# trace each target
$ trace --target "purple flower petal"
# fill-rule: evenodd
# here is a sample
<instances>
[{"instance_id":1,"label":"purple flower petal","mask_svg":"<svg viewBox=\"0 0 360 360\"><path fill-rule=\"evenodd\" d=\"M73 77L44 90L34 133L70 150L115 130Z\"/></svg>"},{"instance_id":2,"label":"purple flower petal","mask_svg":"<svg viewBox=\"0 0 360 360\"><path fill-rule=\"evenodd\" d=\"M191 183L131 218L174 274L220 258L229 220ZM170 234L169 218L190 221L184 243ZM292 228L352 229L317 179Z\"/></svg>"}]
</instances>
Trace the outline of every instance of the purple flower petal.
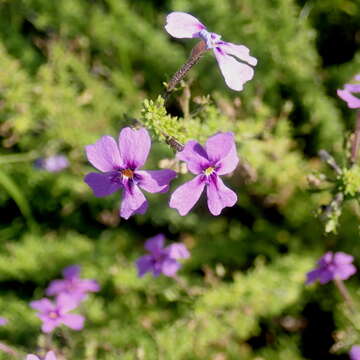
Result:
<instances>
[{"instance_id":1,"label":"purple flower petal","mask_svg":"<svg viewBox=\"0 0 360 360\"><path fill-rule=\"evenodd\" d=\"M67 279L78 278L80 274L81 268L79 265L72 265L63 269L62 273L65 279Z\"/></svg>"},{"instance_id":2,"label":"purple flower petal","mask_svg":"<svg viewBox=\"0 0 360 360\"><path fill-rule=\"evenodd\" d=\"M51 332L58 326L59 326L59 321L57 320L52 321L48 319L45 322L45 319L42 319L43 323L41 327L42 332L46 333L50 333Z\"/></svg>"},{"instance_id":3,"label":"purple flower petal","mask_svg":"<svg viewBox=\"0 0 360 360\"><path fill-rule=\"evenodd\" d=\"M100 286L96 280L88 279L81 279L77 285L78 289L78 290L84 293L89 292L97 292L100 290Z\"/></svg>"},{"instance_id":4,"label":"purple flower petal","mask_svg":"<svg viewBox=\"0 0 360 360\"><path fill-rule=\"evenodd\" d=\"M42 299L30 302L30 307L41 312L47 312L51 311L55 309L55 305L48 299L46 298L42 298Z\"/></svg>"},{"instance_id":5,"label":"purple flower petal","mask_svg":"<svg viewBox=\"0 0 360 360\"><path fill-rule=\"evenodd\" d=\"M53 296L67 290L68 282L67 280L55 280L51 281L47 289L46 290L46 295L49 296Z\"/></svg>"},{"instance_id":6,"label":"purple flower petal","mask_svg":"<svg viewBox=\"0 0 360 360\"><path fill-rule=\"evenodd\" d=\"M243 63L238 62L236 59L229 55L226 55L220 48L215 48L214 51L219 67L227 85L232 89L240 92L243 88L244 83L245 83L253 78L254 72L252 67Z\"/></svg>"},{"instance_id":7,"label":"purple flower petal","mask_svg":"<svg viewBox=\"0 0 360 360\"><path fill-rule=\"evenodd\" d=\"M62 314L66 313L76 308L78 305L77 299L76 299L70 295L61 293L61 294L58 295L56 299L56 305L58 309L60 309Z\"/></svg>"},{"instance_id":8,"label":"purple flower petal","mask_svg":"<svg viewBox=\"0 0 360 360\"><path fill-rule=\"evenodd\" d=\"M120 216L126 219L135 214L144 214L147 209L147 201L145 197L141 191L136 185L132 185L130 189L124 189L123 194L123 199L121 205L120 212Z\"/></svg>"},{"instance_id":9,"label":"purple flower petal","mask_svg":"<svg viewBox=\"0 0 360 360\"><path fill-rule=\"evenodd\" d=\"M344 88L345 90L350 92L353 93L360 93L360 84L345 84Z\"/></svg>"},{"instance_id":10,"label":"purple flower petal","mask_svg":"<svg viewBox=\"0 0 360 360\"><path fill-rule=\"evenodd\" d=\"M94 167L103 172L108 172L120 168L123 164L121 160L118 148L115 140L110 136L104 136L94 144L85 147L88 160Z\"/></svg>"},{"instance_id":11,"label":"purple flower petal","mask_svg":"<svg viewBox=\"0 0 360 360\"><path fill-rule=\"evenodd\" d=\"M172 36L176 38L189 38L198 37L198 33L206 27L197 19L193 16L189 14L182 12L171 12L167 17L167 22L165 26L166 31Z\"/></svg>"},{"instance_id":12,"label":"purple flower petal","mask_svg":"<svg viewBox=\"0 0 360 360\"><path fill-rule=\"evenodd\" d=\"M320 271L317 269L311 271L306 274L307 278L306 283L308 285L313 283L318 279L320 275Z\"/></svg>"},{"instance_id":13,"label":"purple flower petal","mask_svg":"<svg viewBox=\"0 0 360 360\"><path fill-rule=\"evenodd\" d=\"M200 174L209 162L209 160L205 150L199 143L193 140L190 140L185 144L184 149L180 152L178 152L176 157L181 160L187 163L187 166L190 172L194 174Z\"/></svg>"},{"instance_id":14,"label":"purple flower petal","mask_svg":"<svg viewBox=\"0 0 360 360\"><path fill-rule=\"evenodd\" d=\"M190 254L185 245L181 243L173 243L167 247L168 256L173 259L178 259L183 258L185 259L190 257Z\"/></svg>"},{"instance_id":15,"label":"purple flower petal","mask_svg":"<svg viewBox=\"0 0 360 360\"><path fill-rule=\"evenodd\" d=\"M171 277L175 275L177 271L181 268L181 264L176 261L176 260L168 258L169 259L165 259L162 263L161 272L166 276L167 276Z\"/></svg>"},{"instance_id":16,"label":"purple flower petal","mask_svg":"<svg viewBox=\"0 0 360 360\"><path fill-rule=\"evenodd\" d=\"M57 360L54 352L53 351L49 351L46 355L44 360Z\"/></svg>"},{"instance_id":17,"label":"purple flower petal","mask_svg":"<svg viewBox=\"0 0 360 360\"><path fill-rule=\"evenodd\" d=\"M84 325L85 318L82 316L78 314L64 314L62 318L62 323L74 330L78 331L83 329Z\"/></svg>"},{"instance_id":18,"label":"purple flower petal","mask_svg":"<svg viewBox=\"0 0 360 360\"><path fill-rule=\"evenodd\" d=\"M149 135L146 129L142 128L138 130L132 129L128 127L122 129L119 136L119 147L121 156L126 166L124 167L134 170L142 167L145 163L149 153L151 145L151 140Z\"/></svg>"},{"instance_id":19,"label":"purple flower petal","mask_svg":"<svg viewBox=\"0 0 360 360\"><path fill-rule=\"evenodd\" d=\"M3 326L7 324L8 322L8 320L6 318L2 317L0 317L0 326Z\"/></svg>"},{"instance_id":20,"label":"purple flower petal","mask_svg":"<svg viewBox=\"0 0 360 360\"><path fill-rule=\"evenodd\" d=\"M176 172L168 169L162 170L145 170L137 171L136 174L142 178L138 181L138 185L144 190L151 193L165 192L168 191L170 181L176 177Z\"/></svg>"},{"instance_id":21,"label":"purple flower petal","mask_svg":"<svg viewBox=\"0 0 360 360\"><path fill-rule=\"evenodd\" d=\"M104 197L112 194L123 186L120 181L114 181L114 176L110 173L103 174L99 173L90 173L85 176L84 180L87 184L93 191L93 192L96 197Z\"/></svg>"},{"instance_id":22,"label":"purple flower petal","mask_svg":"<svg viewBox=\"0 0 360 360\"><path fill-rule=\"evenodd\" d=\"M208 156L209 160L216 162L226 157L229 153L234 145L234 135L230 131L226 133L218 133L210 137L207 141L205 145L205 149Z\"/></svg>"},{"instance_id":23,"label":"purple flower petal","mask_svg":"<svg viewBox=\"0 0 360 360\"><path fill-rule=\"evenodd\" d=\"M342 100L346 101L349 108L356 109L360 108L360 99L357 97L351 94L349 91L345 90L340 90L340 89L336 91L338 95Z\"/></svg>"},{"instance_id":24,"label":"purple flower petal","mask_svg":"<svg viewBox=\"0 0 360 360\"><path fill-rule=\"evenodd\" d=\"M352 346L352 347L349 354L350 355L350 359L353 360L360 360L360 346L358 345L354 345L356 346Z\"/></svg>"},{"instance_id":25,"label":"purple flower petal","mask_svg":"<svg viewBox=\"0 0 360 360\"><path fill-rule=\"evenodd\" d=\"M238 165L239 159L236 148L235 144L234 142L230 151L226 157L220 160L217 164L217 169L216 171L218 175L222 175L230 173L234 171Z\"/></svg>"},{"instance_id":26,"label":"purple flower petal","mask_svg":"<svg viewBox=\"0 0 360 360\"><path fill-rule=\"evenodd\" d=\"M37 355L30 354L28 356L27 354L26 360L40 360L39 357L35 356Z\"/></svg>"},{"instance_id":27,"label":"purple flower petal","mask_svg":"<svg viewBox=\"0 0 360 360\"><path fill-rule=\"evenodd\" d=\"M146 241L144 246L146 250L155 255L159 255L164 246L165 240L165 238L163 234L159 234L155 236L151 238L150 238Z\"/></svg>"},{"instance_id":28,"label":"purple flower petal","mask_svg":"<svg viewBox=\"0 0 360 360\"><path fill-rule=\"evenodd\" d=\"M235 56L239 59L246 62L254 67L257 63L257 59L251 56L250 57L250 52L248 48L246 46L242 45L238 45L231 43L227 42L223 42L220 46L221 48L226 54Z\"/></svg>"},{"instance_id":29,"label":"purple flower petal","mask_svg":"<svg viewBox=\"0 0 360 360\"><path fill-rule=\"evenodd\" d=\"M185 183L176 189L172 195L170 199L169 206L178 210L179 214L183 216L189 212L199 199L203 191L205 184L203 179L203 175L199 175L190 181Z\"/></svg>"},{"instance_id":30,"label":"purple flower petal","mask_svg":"<svg viewBox=\"0 0 360 360\"><path fill-rule=\"evenodd\" d=\"M237 201L237 197L236 193L224 185L224 184L220 177L216 176L216 177L212 178L207 186L207 194L208 202L207 200L208 207L211 213L216 216L220 214L224 207L231 207L235 205Z\"/></svg>"},{"instance_id":31,"label":"purple flower petal","mask_svg":"<svg viewBox=\"0 0 360 360\"><path fill-rule=\"evenodd\" d=\"M352 264L343 264L337 268L334 272L334 277L336 277L340 279L347 279L357 272L356 267Z\"/></svg>"},{"instance_id":32,"label":"purple flower petal","mask_svg":"<svg viewBox=\"0 0 360 360\"><path fill-rule=\"evenodd\" d=\"M333 257L333 261L334 263L339 265L344 264L350 264L354 261L354 257L351 255L347 254L343 252L336 252Z\"/></svg>"},{"instance_id":33,"label":"purple flower petal","mask_svg":"<svg viewBox=\"0 0 360 360\"><path fill-rule=\"evenodd\" d=\"M138 276L141 277L146 273L152 270L153 264L153 257L150 255L145 255L136 260L136 264L138 271Z\"/></svg>"}]
</instances>

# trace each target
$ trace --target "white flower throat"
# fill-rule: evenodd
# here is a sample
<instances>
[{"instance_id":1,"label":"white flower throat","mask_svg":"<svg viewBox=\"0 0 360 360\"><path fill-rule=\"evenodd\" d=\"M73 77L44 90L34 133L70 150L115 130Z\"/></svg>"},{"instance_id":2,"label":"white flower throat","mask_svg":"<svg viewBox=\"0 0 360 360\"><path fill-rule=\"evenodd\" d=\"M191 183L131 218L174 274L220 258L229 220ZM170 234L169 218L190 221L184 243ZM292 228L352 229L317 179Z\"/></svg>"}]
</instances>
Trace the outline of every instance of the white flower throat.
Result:
<instances>
[{"instance_id":1,"label":"white flower throat","mask_svg":"<svg viewBox=\"0 0 360 360\"><path fill-rule=\"evenodd\" d=\"M199 32L199 34L200 38L206 43L207 47L207 49L212 49L216 47L221 38L221 36L215 33L211 33L209 32L205 29L204 29Z\"/></svg>"}]
</instances>

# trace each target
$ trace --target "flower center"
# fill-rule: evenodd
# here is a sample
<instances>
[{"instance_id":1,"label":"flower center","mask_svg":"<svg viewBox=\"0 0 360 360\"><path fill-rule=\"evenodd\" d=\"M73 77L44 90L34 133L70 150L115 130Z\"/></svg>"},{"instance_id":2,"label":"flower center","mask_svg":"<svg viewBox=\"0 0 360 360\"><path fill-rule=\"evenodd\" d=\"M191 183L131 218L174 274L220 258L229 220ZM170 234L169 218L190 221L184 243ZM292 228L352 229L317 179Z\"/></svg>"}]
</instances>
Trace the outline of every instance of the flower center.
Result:
<instances>
[{"instance_id":1,"label":"flower center","mask_svg":"<svg viewBox=\"0 0 360 360\"><path fill-rule=\"evenodd\" d=\"M48 318L55 319L59 316L58 315L55 311L51 311L48 316L50 317Z\"/></svg>"},{"instance_id":2,"label":"flower center","mask_svg":"<svg viewBox=\"0 0 360 360\"><path fill-rule=\"evenodd\" d=\"M123 177L129 178L133 178L134 174L134 172L130 169L123 169L125 170L121 170L121 173Z\"/></svg>"},{"instance_id":3,"label":"flower center","mask_svg":"<svg viewBox=\"0 0 360 360\"><path fill-rule=\"evenodd\" d=\"M199 32L199 34L200 38L206 43L207 47L207 49L212 49L218 45L216 44L220 41L221 37L221 36L215 33L211 33L209 32L205 29L204 29Z\"/></svg>"},{"instance_id":4,"label":"flower center","mask_svg":"<svg viewBox=\"0 0 360 360\"><path fill-rule=\"evenodd\" d=\"M211 175L214 171L214 168L213 167L209 167L205 169L204 172L206 176L207 176Z\"/></svg>"}]
</instances>

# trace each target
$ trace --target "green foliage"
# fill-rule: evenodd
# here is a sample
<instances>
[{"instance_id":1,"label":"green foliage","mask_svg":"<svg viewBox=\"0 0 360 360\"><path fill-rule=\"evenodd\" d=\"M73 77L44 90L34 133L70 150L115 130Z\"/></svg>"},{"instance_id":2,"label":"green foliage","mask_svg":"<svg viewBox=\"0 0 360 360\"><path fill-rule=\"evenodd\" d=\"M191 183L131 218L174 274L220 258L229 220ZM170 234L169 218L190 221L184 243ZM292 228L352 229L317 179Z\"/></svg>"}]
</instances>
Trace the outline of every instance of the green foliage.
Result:
<instances>
[{"instance_id":1,"label":"green foliage","mask_svg":"<svg viewBox=\"0 0 360 360\"><path fill-rule=\"evenodd\" d=\"M339 159L347 158L343 145L346 130L353 131L355 115L336 96L336 91L360 69L358 30L360 8L357 0L298 1L294 0L173 0L169 1L87 0L0 0L0 289L0 315L9 318L9 325L0 328L0 340L19 352L20 359L44 346L50 340L41 334L39 320L27 303L43 296L49 281L60 276L62 268L71 264L81 264L84 278L96 278L102 286L101 292L90 296L78 311L87 316L85 329L79 333L60 328L52 336L52 347L66 359L146 359L195 360L199 359L288 360L315 359L317 354L346 353L351 345L360 342L358 319L350 316L330 284L305 288L305 275L325 250L340 250L353 254L357 263L360 256L357 200L360 183L360 166L346 167ZM203 144L209 136L219 131L234 131L241 162L232 177L224 177L224 182L238 193L238 204L217 217L209 215L204 198L186 218L168 207L169 194L147 194L149 211L125 221L118 217L119 193L97 200L83 180L84 175L93 170L84 157L84 147L106 134L116 137L123 126L146 126L152 135L153 144L146 168L155 169L166 164L180 172L169 192L191 177L182 172L165 140L169 136L181 143L193 138ZM166 13L175 10L191 12L225 40L246 45L259 62L255 69L255 76L240 94L229 90L224 83L213 55L206 54L190 72L166 104L160 95L165 90L163 85L184 62L195 43L195 39L171 40L163 29ZM133 262L144 253L144 239L163 231L171 241L183 241L191 251L191 258L185 261L177 279L144 277L139 279ZM60 173L48 173L32 166L35 159L63 152L69 158L70 167ZM315 215L319 206L328 206L339 191L345 199L325 220L325 228ZM318 160L317 153L322 147L335 156L343 173L336 175ZM345 37L335 52L326 35L334 30ZM309 304L317 304L317 313L329 316L330 329L308 311ZM311 194L305 177L310 173L321 174L315 179L321 185ZM358 307L358 279L353 279L350 290ZM8 359L9 355L0 353L0 359ZM336 230L337 236L323 235ZM325 343L316 340L326 335Z\"/></svg>"}]
</instances>

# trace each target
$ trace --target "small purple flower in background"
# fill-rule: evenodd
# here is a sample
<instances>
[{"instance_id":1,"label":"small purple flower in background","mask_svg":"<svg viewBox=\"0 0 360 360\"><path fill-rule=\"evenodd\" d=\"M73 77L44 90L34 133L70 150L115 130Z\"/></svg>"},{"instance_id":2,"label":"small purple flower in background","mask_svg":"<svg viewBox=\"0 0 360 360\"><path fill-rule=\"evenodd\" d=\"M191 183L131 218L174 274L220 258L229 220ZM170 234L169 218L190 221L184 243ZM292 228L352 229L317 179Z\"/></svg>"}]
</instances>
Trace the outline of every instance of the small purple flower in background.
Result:
<instances>
[{"instance_id":1,"label":"small purple flower in background","mask_svg":"<svg viewBox=\"0 0 360 360\"><path fill-rule=\"evenodd\" d=\"M315 269L307 273L307 279L306 284L310 284L318 280L322 285L332 280L337 278L343 280L345 280L357 272L355 267L352 263L354 259L353 256L347 254L342 252L328 252L323 256L321 257L317 263L318 265Z\"/></svg>"},{"instance_id":2,"label":"small purple flower in background","mask_svg":"<svg viewBox=\"0 0 360 360\"><path fill-rule=\"evenodd\" d=\"M167 22L165 26L166 31L172 36L176 38L200 38L206 43L207 49L212 49L226 83L232 90L241 91L243 88L243 84L252 79L255 72L252 67L237 60L237 58L253 66L257 65L257 59L249 55L249 49L242 45L238 45L228 42L222 41L220 35L208 31L205 26L198 19L191 15L183 12L172 12L167 17Z\"/></svg>"},{"instance_id":3,"label":"small purple flower in background","mask_svg":"<svg viewBox=\"0 0 360 360\"><path fill-rule=\"evenodd\" d=\"M354 109L360 109L360 98L352 94L359 93L360 93L360 83L358 84L345 84L344 89L338 89L337 92L338 96L343 100L347 102L348 107ZM360 82L360 74L354 77L355 80Z\"/></svg>"},{"instance_id":4,"label":"small purple flower in background","mask_svg":"<svg viewBox=\"0 0 360 360\"><path fill-rule=\"evenodd\" d=\"M69 314L70 311L74 309L78 306L78 301L77 299L65 294L61 294L56 298L55 303L46 298L43 298L39 300L31 302L30 305L32 308L38 311L37 315L42 321L42 330L44 333L48 333L52 332L55 328L63 324L74 330L81 330L84 325L84 317L80 315L76 314Z\"/></svg>"},{"instance_id":5,"label":"small purple flower in background","mask_svg":"<svg viewBox=\"0 0 360 360\"><path fill-rule=\"evenodd\" d=\"M352 347L349 354L350 355L350 359L353 360L360 360L360 346L358 345L354 345L356 346L352 346Z\"/></svg>"},{"instance_id":6,"label":"small purple flower in background","mask_svg":"<svg viewBox=\"0 0 360 360\"><path fill-rule=\"evenodd\" d=\"M147 201L140 188L151 193L162 193L168 190L170 181L176 177L176 172L168 169L160 170L139 170L146 162L151 146L151 140L147 130L143 128L136 130L127 127L121 130L118 144L111 136L104 136L93 145L86 146L86 152L89 162L103 173L90 173L86 175L84 180L92 189L96 197L103 197L111 194L120 189L123 189L123 198L120 211L120 216L127 219L134 214L144 214L147 209Z\"/></svg>"},{"instance_id":7,"label":"small purple flower in background","mask_svg":"<svg viewBox=\"0 0 360 360\"><path fill-rule=\"evenodd\" d=\"M51 172L59 172L63 170L69 166L69 162L66 156L62 155L53 155L55 156L51 156L44 158L40 158L35 161L35 166L46 171Z\"/></svg>"},{"instance_id":8,"label":"small purple flower in background","mask_svg":"<svg viewBox=\"0 0 360 360\"><path fill-rule=\"evenodd\" d=\"M0 326L3 326L7 324L8 322L8 320L6 318L2 317L0 317Z\"/></svg>"},{"instance_id":9,"label":"small purple flower in background","mask_svg":"<svg viewBox=\"0 0 360 360\"><path fill-rule=\"evenodd\" d=\"M53 280L50 284L46 290L46 296L54 296L63 293L67 294L78 300L78 301L82 301L86 296L88 292L99 292L100 288L99 284L95 280L89 279L81 279L80 274L81 268L77 265L73 265L63 269L64 280Z\"/></svg>"},{"instance_id":10,"label":"small purple flower in background","mask_svg":"<svg viewBox=\"0 0 360 360\"><path fill-rule=\"evenodd\" d=\"M45 360L57 360L54 352L53 351L49 351L46 355L44 359ZM33 354L29 354L28 356L27 354L26 360L42 360L39 357Z\"/></svg>"},{"instance_id":11,"label":"small purple flower in background","mask_svg":"<svg viewBox=\"0 0 360 360\"><path fill-rule=\"evenodd\" d=\"M141 278L146 272L152 272L155 277L159 276L161 274L171 277L175 276L176 272L180 269L181 265L177 260L189 258L190 254L184 244L178 243L174 243L164 248L165 239L164 235L160 234L148 239L145 244L145 249L149 251L150 255L145 255L139 258L136 262L138 270L138 274Z\"/></svg>"},{"instance_id":12,"label":"small purple flower in background","mask_svg":"<svg viewBox=\"0 0 360 360\"><path fill-rule=\"evenodd\" d=\"M237 200L237 195L222 182L220 175L228 174L235 170L239 160L236 150L233 133L228 132L226 133L218 133L209 138L206 143L204 148L200 144L193 140L187 142L182 151L177 154L178 159L186 162L189 171L198 176L177 188L171 196L169 204L171 208L177 209L180 215L184 216L189 212L199 199L205 187L207 192L207 202L210 212L214 215L219 215L224 208L234 206Z\"/></svg>"}]
</instances>

